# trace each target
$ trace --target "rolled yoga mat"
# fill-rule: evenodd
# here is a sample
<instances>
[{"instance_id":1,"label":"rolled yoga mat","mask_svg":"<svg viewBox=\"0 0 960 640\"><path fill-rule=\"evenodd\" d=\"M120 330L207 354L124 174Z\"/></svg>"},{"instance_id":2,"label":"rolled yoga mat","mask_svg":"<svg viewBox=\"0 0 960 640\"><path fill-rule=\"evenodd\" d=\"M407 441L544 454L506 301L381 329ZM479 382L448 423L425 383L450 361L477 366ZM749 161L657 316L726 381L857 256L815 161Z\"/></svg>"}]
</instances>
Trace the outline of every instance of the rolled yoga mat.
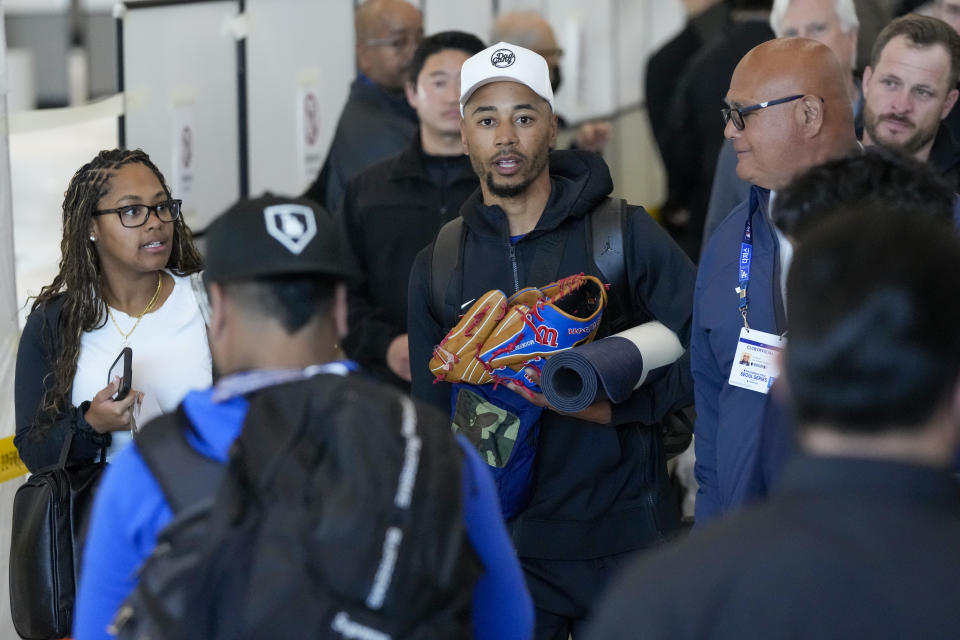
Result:
<instances>
[{"instance_id":1,"label":"rolled yoga mat","mask_svg":"<svg viewBox=\"0 0 960 640\"><path fill-rule=\"evenodd\" d=\"M555 354L549 358L541 373L540 386L545 397L555 409L566 412L581 411L595 402L601 393L614 404L622 402L648 379L650 372L675 362L685 352L675 333L659 322L652 321L602 339Z\"/></svg>"}]
</instances>

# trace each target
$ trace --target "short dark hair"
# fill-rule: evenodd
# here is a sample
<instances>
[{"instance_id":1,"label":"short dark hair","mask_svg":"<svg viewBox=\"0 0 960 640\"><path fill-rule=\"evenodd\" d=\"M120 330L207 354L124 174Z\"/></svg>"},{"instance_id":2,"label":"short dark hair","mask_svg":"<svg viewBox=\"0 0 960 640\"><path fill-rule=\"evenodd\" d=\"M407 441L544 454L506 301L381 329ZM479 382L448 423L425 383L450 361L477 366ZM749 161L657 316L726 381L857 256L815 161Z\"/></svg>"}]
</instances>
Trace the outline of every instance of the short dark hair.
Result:
<instances>
[{"instance_id":1,"label":"short dark hair","mask_svg":"<svg viewBox=\"0 0 960 640\"><path fill-rule=\"evenodd\" d=\"M957 385L960 366L960 237L952 224L925 216L912 216L897 205L869 210L849 209L812 230L796 250L789 274L787 288L790 327L785 370L799 424L822 423L837 431L866 434L920 427L940 408Z\"/></svg>"},{"instance_id":2,"label":"short dark hair","mask_svg":"<svg viewBox=\"0 0 960 640\"><path fill-rule=\"evenodd\" d=\"M484 43L476 36L462 31L443 31L423 38L415 51L410 64L409 81L416 86L418 77L429 57L444 50L452 49L462 51L471 56L482 51L485 47Z\"/></svg>"},{"instance_id":3,"label":"short dark hair","mask_svg":"<svg viewBox=\"0 0 960 640\"><path fill-rule=\"evenodd\" d=\"M923 215L946 219L953 218L954 191L928 164L878 146L872 146L860 152L813 167L797 177L777 195L771 215L779 229L795 240L800 240L805 232L817 226L826 217L845 207L868 209L886 205L895 206L912 216Z\"/></svg>"},{"instance_id":4,"label":"short dark hair","mask_svg":"<svg viewBox=\"0 0 960 640\"><path fill-rule=\"evenodd\" d=\"M221 283L227 295L246 311L278 320L288 333L293 334L315 318L321 317L331 312L338 280L327 276L305 275L283 275L239 281L232 281Z\"/></svg>"},{"instance_id":5,"label":"short dark hair","mask_svg":"<svg viewBox=\"0 0 960 640\"><path fill-rule=\"evenodd\" d=\"M917 47L924 48L939 44L945 48L950 58L950 72L947 85L948 91L954 89L960 76L960 35L947 23L937 18L912 13L894 19L877 36L871 54L870 65L874 70L878 64L883 50L892 39L898 36L904 36Z\"/></svg>"}]
</instances>

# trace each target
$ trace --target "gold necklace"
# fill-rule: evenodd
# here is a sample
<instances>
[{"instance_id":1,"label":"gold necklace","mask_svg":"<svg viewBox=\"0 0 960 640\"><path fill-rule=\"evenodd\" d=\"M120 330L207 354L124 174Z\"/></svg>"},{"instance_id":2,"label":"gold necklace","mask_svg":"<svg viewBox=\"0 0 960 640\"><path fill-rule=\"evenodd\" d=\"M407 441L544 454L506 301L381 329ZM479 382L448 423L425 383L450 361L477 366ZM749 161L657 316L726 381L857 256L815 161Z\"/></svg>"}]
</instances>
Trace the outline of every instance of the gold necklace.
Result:
<instances>
[{"instance_id":1,"label":"gold necklace","mask_svg":"<svg viewBox=\"0 0 960 640\"><path fill-rule=\"evenodd\" d=\"M126 333L122 330L112 314L109 304L107 306L108 315L116 328L123 338L123 346L127 346L129 337L135 330L141 321L143 316L150 311L157 300L161 290L162 284L162 272L158 272L158 284L153 296L140 314L136 316L136 321L132 328Z\"/></svg>"}]
</instances>

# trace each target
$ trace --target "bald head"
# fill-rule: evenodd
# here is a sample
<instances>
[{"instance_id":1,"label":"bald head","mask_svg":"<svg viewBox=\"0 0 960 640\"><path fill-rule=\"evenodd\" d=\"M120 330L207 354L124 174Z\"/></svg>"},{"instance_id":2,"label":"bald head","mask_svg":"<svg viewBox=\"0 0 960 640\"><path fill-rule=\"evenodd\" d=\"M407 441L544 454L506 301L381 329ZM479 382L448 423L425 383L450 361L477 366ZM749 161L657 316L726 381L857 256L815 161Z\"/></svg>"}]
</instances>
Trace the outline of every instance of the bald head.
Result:
<instances>
[{"instance_id":1,"label":"bald head","mask_svg":"<svg viewBox=\"0 0 960 640\"><path fill-rule=\"evenodd\" d=\"M419 26L423 23L420 11L413 5L403 0L367 0L357 7L355 14L355 31L358 40L380 37L383 27L390 26L392 22L414 19Z\"/></svg>"},{"instance_id":2,"label":"bald head","mask_svg":"<svg viewBox=\"0 0 960 640\"><path fill-rule=\"evenodd\" d=\"M726 100L730 107L745 108L768 102L792 98L763 108L747 109L743 116L744 130L738 130L732 118L723 131L738 152L737 174L745 180L769 189L779 189L787 185L796 174L823 162L846 154L856 147L852 110L847 91L846 72L830 48L818 42L803 38L783 38L762 43L746 54L734 70Z\"/></svg>"},{"instance_id":3,"label":"bald head","mask_svg":"<svg viewBox=\"0 0 960 640\"><path fill-rule=\"evenodd\" d=\"M554 32L548 22L537 11L514 11L501 14L494 25L491 36L491 42L506 42L527 48L543 56L547 62L550 73L552 88L556 92L559 87L561 79L560 70L560 59L563 51L558 45Z\"/></svg>"},{"instance_id":4,"label":"bald head","mask_svg":"<svg viewBox=\"0 0 960 640\"><path fill-rule=\"evenodd\" d=\"M355 18L356 51L358 67L363 74L377 85L393 91L401 91L407 76L408 68L414 52L423 35L421 12L414 6L403 0L367 0L356 9Z\"/></svg>"},{"instance_id":5,"label":"bald head","mask_svg":"<svg viewBox=\"0 0 960 640\"><path fill-rule=\"evenodd\" d=\"M491 40L493 42L504 41L536 51L557 48L557 43L553 32L548 22L538 13L534 11L516 11L501 14L494 25Z\"/></svg>"},{"instance_id":6,"label":"bald head","mask_svg":"<svg viewBox=\"0 0 960 640\"><path fill-rule=\"evenodd\" d=\"M803 38L781 38L760 44L745 55L735 69L734 78L758 88L768 88L775 91L788 91L792 93L810 93L820 97L826 102L838 99L847 102L844 70L830 48L814 40ZM848 104L844 112L851 111Z\"/></svg>"}]
</instances>

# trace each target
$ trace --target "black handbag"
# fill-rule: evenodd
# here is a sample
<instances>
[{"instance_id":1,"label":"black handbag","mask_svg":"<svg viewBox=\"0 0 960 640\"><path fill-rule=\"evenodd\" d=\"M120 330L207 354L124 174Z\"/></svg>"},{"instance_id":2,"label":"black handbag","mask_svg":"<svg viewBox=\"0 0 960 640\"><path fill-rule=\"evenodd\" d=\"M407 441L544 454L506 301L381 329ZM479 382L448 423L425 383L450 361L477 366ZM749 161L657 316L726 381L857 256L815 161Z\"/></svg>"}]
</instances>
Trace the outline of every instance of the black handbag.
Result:
<instances>
[{"instance_id":1,"label":"black handbag","mask_svg":"<svg viewBox=\"0 0 960 640\"><path fill-rule=\"evenodd\" d=\"M57 465L34 473L17 491L14 498L9 569L9 586L12 620L17 633L26 640L51 640L70 636L77 585L82 559L83 542L97 484L106 466L106 448L102 449L98 462L66 463L73 436L72 430L67 436Z\"/></svg>"}]
</instances>

